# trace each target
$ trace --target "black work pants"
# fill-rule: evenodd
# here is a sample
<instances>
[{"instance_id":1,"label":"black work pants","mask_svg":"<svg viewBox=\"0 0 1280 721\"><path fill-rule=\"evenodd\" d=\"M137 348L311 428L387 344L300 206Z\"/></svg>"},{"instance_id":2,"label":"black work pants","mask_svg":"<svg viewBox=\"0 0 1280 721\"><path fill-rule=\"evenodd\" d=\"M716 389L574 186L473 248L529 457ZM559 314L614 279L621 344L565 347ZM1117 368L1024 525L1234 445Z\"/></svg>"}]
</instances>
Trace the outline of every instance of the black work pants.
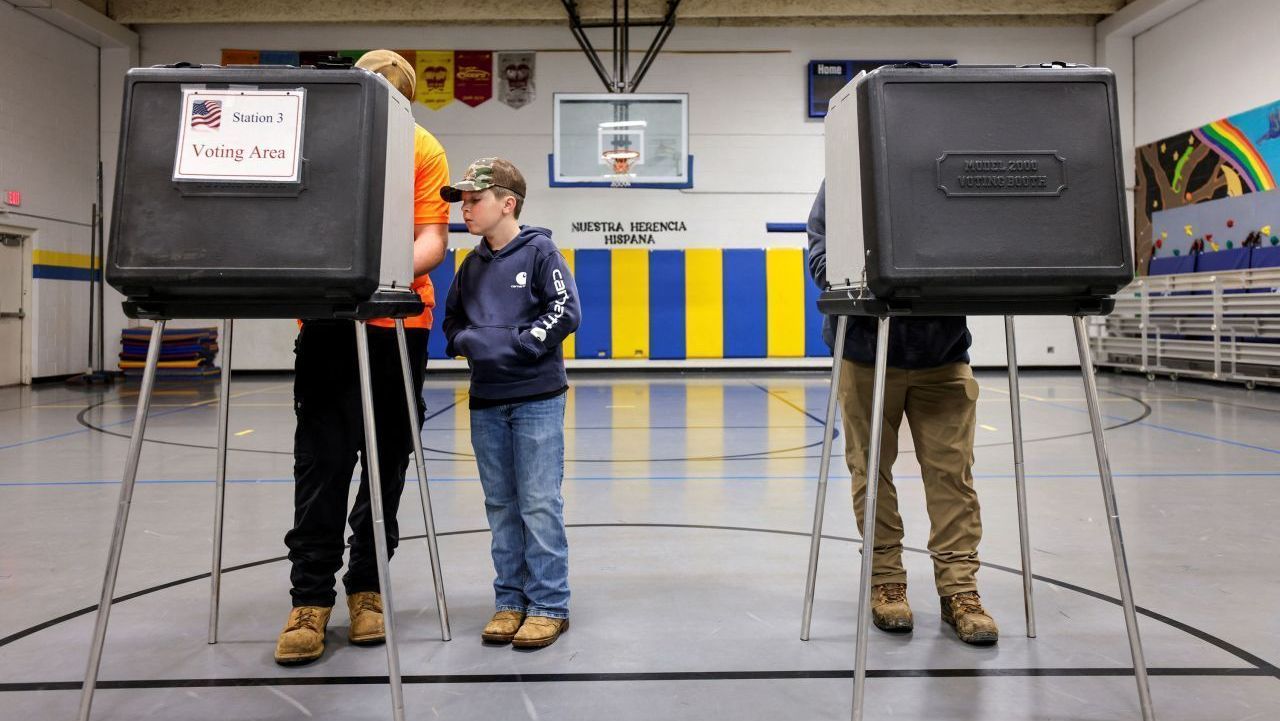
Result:
<instances>
[{"instance_id":1,"label":"black work pants","mask_svg":"<svg viewBox=\"0 0 1280 721\"><path fill-rule=\"evenodd\" d=\"M335 575L342 565L344 527L350 523L350 561L343 581L347 594L379 590L372 524L354 323L350 321L307 321L296 340L294 401L297 424L294 443L295 511L293 528L284 536L291 568L293 606L333 606L335 599ZM393 553L398 541L397 511L412 447L395 329L368 326L373 404L388 551ZM425 410L421 395L426 366L428 329L406 329L406 340L420 423ZM348 515L347 504L353 472L358 456L363 467L356 500Z\"/></svg>"}]
</instances>

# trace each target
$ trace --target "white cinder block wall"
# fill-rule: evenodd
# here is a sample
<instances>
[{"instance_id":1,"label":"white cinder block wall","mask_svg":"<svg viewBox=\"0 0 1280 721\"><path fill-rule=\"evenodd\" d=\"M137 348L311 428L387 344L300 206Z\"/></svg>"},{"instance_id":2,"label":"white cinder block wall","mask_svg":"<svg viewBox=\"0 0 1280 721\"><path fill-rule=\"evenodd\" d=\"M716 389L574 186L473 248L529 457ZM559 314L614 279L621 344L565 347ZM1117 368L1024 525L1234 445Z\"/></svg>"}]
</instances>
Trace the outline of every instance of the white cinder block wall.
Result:
<instances>
[{"instance_id":1,"label":"white cinder block wall","mask_svg":"<svg viewBox=\"0 0 1280 721\"><path fill-rule=\"evenodd\" d=\"M956 59L964 63L1021 63L1055 60L1092 63L1095 53L1093 28L723 28L678 26L640 90L690 93L690 148L695 157L695 188L689 191L549 189L546 159L551 150L553 92L603 92L599 82L565 27L500 28L452 27L199 25L140 27L142 64L188 61L218 63L222 48L312 50L376 47L435 49L537 50L537 102L515 111L494 100L474 109L457 102L438 111L415 105L418 120L443 142L456 176L472 158L496 154L507 156L525 171L531 187L524 221L550 227L563 247L603 247L601 238L570 234L573 220L683 220L689 232L658 241L660 248L802 246L804 235L765 234L766 222L804 222L822 175L822 123L805 118L806 64L812 59L931 57ZM287 322L239 322L235 368L291 368L291 333ZM1074 364L1074 344L1067 319L1026 318L1019 323L1020 360L1028 365ZM1003 323L994 318L973 318L976 364L1004 364ZM450 241L457 246L473 246L475 239L457 234Z\"/></svg>"},{"instance_id":2,"label":"white cinder block wall","mask_svg":"<svg viewBox=\"0 0 1280 721\"><path fill-rule=\"evenodd\" d=\"M95 202L99 103L98 48L32 15L0 1L0 87L0 190L21 190L23 203L17 208L0 207L0 226L32 234L25 250L89 254L91 205ZM27 278L32 283L25 334L30 338L31 375L37 377L84 372L88 349L88 283L84 281Z\"/></svg>"},{"instance_id":3,"label":"white cinder block wall","mask_svg":"<svg viewBox=\"0 0 1280 721\"><path fill-rule=\"evenodd\" d=\"M1202 0L1135 38L1135 143L1142 145L1249 109L1280 100L1280 42L1280 4L1274 0ZM1248 47L1248 52L1235 61L1223 62L1208 59L1218 50Z\"/></svg>"}]
</instances>

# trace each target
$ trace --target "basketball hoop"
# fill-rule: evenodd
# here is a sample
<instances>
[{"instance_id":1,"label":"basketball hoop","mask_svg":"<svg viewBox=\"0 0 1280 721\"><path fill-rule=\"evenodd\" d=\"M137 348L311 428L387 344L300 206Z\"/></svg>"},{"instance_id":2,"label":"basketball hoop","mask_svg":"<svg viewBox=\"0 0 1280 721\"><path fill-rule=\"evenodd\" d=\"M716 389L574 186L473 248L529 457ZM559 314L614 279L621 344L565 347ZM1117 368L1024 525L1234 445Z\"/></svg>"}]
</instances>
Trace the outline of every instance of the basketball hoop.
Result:
<instances>
[{"instance_id":1,"label":"basketball hoop","mask_svg":"<svg viewBox=\"0 0 1280 721\"><path fill-rule=\"evenodd\" d=\"M603 157L612 164L612 172L607 174L612 187L629 187L634 174L630 172L632 161L639 157L640 153L634 150L622 148L616 148L604 152Z\"/></svg>"}]
</instances>

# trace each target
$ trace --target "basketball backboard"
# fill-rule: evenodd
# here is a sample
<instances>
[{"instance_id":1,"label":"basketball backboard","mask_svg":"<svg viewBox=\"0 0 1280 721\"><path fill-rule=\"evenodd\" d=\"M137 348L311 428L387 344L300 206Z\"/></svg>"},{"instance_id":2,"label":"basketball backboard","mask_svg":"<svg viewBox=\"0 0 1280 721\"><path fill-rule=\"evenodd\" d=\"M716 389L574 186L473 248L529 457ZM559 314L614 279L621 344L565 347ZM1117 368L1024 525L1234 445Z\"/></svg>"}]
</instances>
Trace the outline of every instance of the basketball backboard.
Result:
<instances>
[{"instance_id":1,"label":"basketball backboard","mask_svg":"<svg viewBox=\"0 0 1280 721\"><path fill-rule=\"evenodd\" d=\"M553 151L550 164L551 187L607 187L611 185L628 185L632 187L692 188L692 165L688 150L688 94L594 94L558 93L554 96Z\"/></svg>"}]
</instances>

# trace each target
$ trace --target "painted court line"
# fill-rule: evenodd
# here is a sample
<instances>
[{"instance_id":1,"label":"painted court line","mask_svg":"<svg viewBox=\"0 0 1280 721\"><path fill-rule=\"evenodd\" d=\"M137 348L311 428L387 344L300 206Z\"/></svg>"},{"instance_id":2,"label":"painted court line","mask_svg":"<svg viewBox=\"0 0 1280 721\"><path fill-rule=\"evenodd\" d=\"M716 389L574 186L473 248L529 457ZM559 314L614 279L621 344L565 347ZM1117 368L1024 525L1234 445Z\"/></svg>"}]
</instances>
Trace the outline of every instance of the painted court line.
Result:
<instances>
[{"instance_id":1,"label":"painted court line","mask_svg":"<svg viewBox=\"0 0 1280 721\"><path fill-rule=\"evenodd\" d=\"M565 481L596 482L624 482L643 481L647 482L722 481L816 481L816 475L801 475L651 476L568 476ZM1112 477L1122 479L1199 478L1280 478L1280 472L1230 472L1208 471L1196 472L1179 471L1169 472L1114 473ZM118 485L120 480L101 480L61 481L22 481L0 482L0 487L37 487ZM1027 479L1059 480L1094 479L1098 478L1097 471L1076 473L1026 474ZM136 483L164 485L213 484L213 479L140 479ZM260 485L293 483L293 478L273 478L269 479L228 479L227 484ZM431 476L431 483L478 483L479 478L468 476ZM974 474L976 480L1005 480L1014 478L1014 474ZM896 480L922 480L921 475L895 474Z\"/></svg>"},{"instance_id":2,"label":"painted court line","mask_svg":"<svg viewBox=\"0 0 1280 721\"><path fill-rule=\"evenodd\" d=\"M18 442L0 446L0 451L73 436L89 432L94 429L83 428L78 430ZM186 411L217 403L219 399L216 398L182 405L174 409L148 415L148 420ZM245 391L231 394L232 399L245 396L263 393L291 386L291 384L279 384L263 388ZM133 424L134 418L124 420L106 424L100 427L114 427ZM85 408L81 404L78 408Z\"/></svg>"},{"instance_id":3,"label":"painted court line","mask_svg":"<svg viewBox=\"0 0 1280 721\"><path fill-rule=\"evenodd\" d=\"M1208 434L1184 430L1143 420L1134 425L1147 427L1175 434L1207 440L1237 447L1246 448L1272 454L1280 455L1280 449L1272 448L1228 439ZM1088 413L1087 409L1065 405L1063 401L1072 401L1076 399L1063 399L1049 400L1025 394L1020 396L1049 406L1084 414ZM1128 419L1117 416L1102 413L1102 418L1114 421L1123 421ZM983 389L1001 393L1007 396L1009 392L994 387L982 386ZM1143 398L1143 402L1151 402Z\"/></svg>"}]
</instances>

